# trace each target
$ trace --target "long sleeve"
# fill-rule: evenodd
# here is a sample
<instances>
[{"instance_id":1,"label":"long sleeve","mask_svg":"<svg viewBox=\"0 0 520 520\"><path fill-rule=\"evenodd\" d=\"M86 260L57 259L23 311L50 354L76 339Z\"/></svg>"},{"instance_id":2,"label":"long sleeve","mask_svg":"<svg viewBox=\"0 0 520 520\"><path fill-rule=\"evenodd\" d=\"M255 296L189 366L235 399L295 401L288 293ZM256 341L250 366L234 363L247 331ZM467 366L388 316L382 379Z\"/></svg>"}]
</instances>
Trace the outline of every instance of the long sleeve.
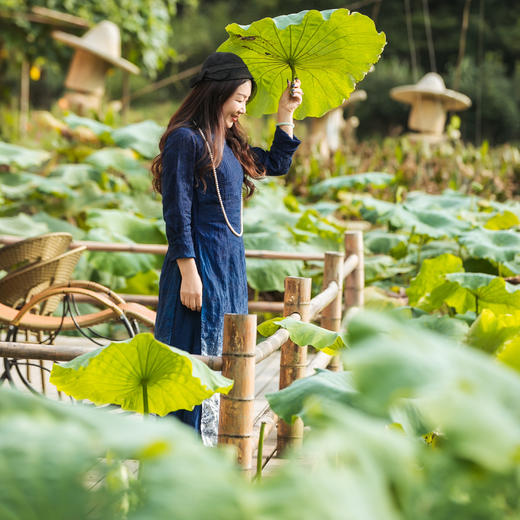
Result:
<instances>
[{"instance_id":1,"label":"long sleeve","mask_svg":"<svg viewBox=\"0 0 520 520\"><path fill-rule=\"evenodd\" d=\"M188 128L179 128L170 135L166 142L162 158L162 186L163 214L166 225L166 231L169 247L169 257L171 261L180 258L195 257L191 226L195 176L195 167L197 159L197 145L194 134Z\"/></svg>"},{"instance_id":2,"label":"long sleeve","mask_svg":"<svg viewBox=\"0 0 520 520\"><path fill-rule=\"evenodd\" d=\"M293 155L301 141L295 137L292 138L277 126L272 144L269 151L266 151L261 148L253 147L251 149L258 163L262 165L266 168L266 175L271 176L278 176L286 174L289 170L292 160Z\"/></svg>"}]
</instances>

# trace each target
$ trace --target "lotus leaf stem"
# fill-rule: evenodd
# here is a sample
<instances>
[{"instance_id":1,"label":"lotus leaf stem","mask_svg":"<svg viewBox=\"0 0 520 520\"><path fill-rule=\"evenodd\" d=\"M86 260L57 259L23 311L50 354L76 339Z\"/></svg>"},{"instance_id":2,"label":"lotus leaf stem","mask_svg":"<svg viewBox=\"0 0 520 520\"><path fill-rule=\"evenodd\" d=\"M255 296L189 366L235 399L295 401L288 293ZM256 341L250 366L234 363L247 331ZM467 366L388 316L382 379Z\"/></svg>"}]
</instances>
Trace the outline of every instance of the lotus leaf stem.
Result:
<instances>
[{"instance_id":1,"label":"lotus leaf stem","mask_svg":"<svg viewBox=\"0 0 520 520\"><path fill-rule=\"evenodd\" d=\"M261 480L262 468L263 450L264 438L264 434L265 430L266 422L262 422L260 427L258 447L257 454L257 462L256 473L253 480Z\"/></svg>"},{"instance_id":2,"label":"lotus leaf stem","mask_svg":"<svg viewBox=\"0 0 520 520\"><path fill-rule=\"evenodd\" d=\"M143 413L145 416L149 414L148 392L147 389L147 383L146 381L142 383L143 395Z\"/></svg>"}]
</instances>

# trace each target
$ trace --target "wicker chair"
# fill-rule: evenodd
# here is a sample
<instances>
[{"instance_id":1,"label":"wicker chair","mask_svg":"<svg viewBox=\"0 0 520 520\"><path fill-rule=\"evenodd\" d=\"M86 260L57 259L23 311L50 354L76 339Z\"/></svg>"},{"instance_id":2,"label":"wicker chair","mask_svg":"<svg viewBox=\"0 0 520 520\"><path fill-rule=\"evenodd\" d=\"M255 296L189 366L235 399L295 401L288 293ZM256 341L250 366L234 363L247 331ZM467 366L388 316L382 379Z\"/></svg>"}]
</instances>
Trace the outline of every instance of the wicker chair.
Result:
<instances>
[{"instance_id":1,"label":"wicker chair","mask_svg":"<svg viewBox=\"0 0 520 520\"><path fill-rule=\"evenodd\" d=\"M0 280L0 302L11 307L18 308L22 306L35 295L51 286L68 282L81 255L86 248L81 246L50 259L33 264L15 271ZM59 304L60 296L56 296L42 302L39 309L35 309L39 315L51 315Z\"/></svg>"},{"instance_id":2,"label":"wicker chair","mask_svg":"<svg viewBox=\"0 0 520 520\"><path fill-rule=\"evenodd\" d=\"M56 232L25 239L0 248L0 271L5 271L8 275L14 273L15 271L55 257L67 251L72 240L72 236L68 233Z\"/></svg>"},{"instance_id":3,"label":"wicker chair","mask_svg":"<svg viewBox=\"0 0 520 520\"><path fill-rule=\"evenodd\" d=\"M66 283L51 286L40 291L19 309L0 303L0 325L7 326L8 332L6 342L16 342L19 330L32 331L40 335L47 332L52 338L61 331L89 329L96 325L111 322L117 322L124 325L130 338L140 331L137 322L153 329L156 315L154 311L135 303L127 303L118 295L102 285L88 281L70 281ZM15 384L14 376L32 392L46 394L46 381L45 372L49 372L49 367L45 367L42 360L37 366L34 361L28 360L24 362L20 359L8 359L3 359L4 371L0 373L0 385L5 381ZM67 312L65 302L76 296L81 296L100 309L86 314L73 315L71 307ZM39 314L33 314L35 309L47 308L46 303L55 299L64 301L64 308L62 316L46 316ZM32 366L40 369L41 384L38 389L31 380L29 368ZM26 373L22 374L21 367L26 366ZM50 352L53 345L48 345Z\"/></svg>"}]
</instances>

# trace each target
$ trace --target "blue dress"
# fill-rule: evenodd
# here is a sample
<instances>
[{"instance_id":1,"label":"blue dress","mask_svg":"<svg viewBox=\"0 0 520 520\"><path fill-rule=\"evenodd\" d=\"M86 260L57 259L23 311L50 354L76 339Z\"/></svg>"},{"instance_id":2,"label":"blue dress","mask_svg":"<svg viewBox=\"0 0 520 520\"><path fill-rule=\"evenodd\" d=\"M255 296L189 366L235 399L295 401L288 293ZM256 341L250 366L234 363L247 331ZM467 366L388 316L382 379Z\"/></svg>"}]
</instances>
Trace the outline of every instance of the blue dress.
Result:
<instances>
[{"instance_id":1,"label":"blue dress","mask_svg":"<svg viewBox=\"0 0 520 520\"><path fill-rule=\"evenodd\" d=\"M168 249L161 272L155 332L155 336L158 340L193 354L221 355L222 349L224 313L248 314L246 265L243 239L234 235L225 222L219 202L212 173L206 177L206 189L195 177L196 164L203 155L206 146L200 134L194 128L182 127L171 133L166 141L162 157L162 189L163 211L168 242ZM217 176L224 208L234 230L240 232L240 213L244 173L241 164L226 143L221 163L217 169ZM265 166L267 175L282 175L288 172L293 155L300 142L277 127L270 151L252 147L256 162ZM180 302L181 275L176 259L194 257L203 287L201 312L191 311ZM176 415L199 430L208 443L215 443L218 420L218 400L205 406L195 408L193 412L182 411Z\"/></svg>"}]
</instances>

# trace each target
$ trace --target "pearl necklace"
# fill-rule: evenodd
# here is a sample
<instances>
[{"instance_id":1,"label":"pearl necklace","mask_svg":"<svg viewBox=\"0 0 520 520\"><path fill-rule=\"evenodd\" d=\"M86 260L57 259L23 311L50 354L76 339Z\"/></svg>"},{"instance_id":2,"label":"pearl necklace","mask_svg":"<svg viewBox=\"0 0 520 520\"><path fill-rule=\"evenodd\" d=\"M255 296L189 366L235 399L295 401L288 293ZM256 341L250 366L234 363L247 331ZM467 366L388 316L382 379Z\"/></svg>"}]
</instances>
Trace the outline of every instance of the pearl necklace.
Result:
<instances>
[{"instance_id":1,"label":"pearl necklace","mask_svg":"<svg viewBox=\"0 0 520 520\"><path fill-rule=\"evenodd\" d=\"M201 135L205 143L210 157L216 189L217 194L222 213L225 221L228 227L233 234L238 237L242 237L243 233L243 199L241 198L240 225L240 231L239 233L234 229L229 221L225 210L220 192L217 176L215 164L212 152L209 144L201 128L194 122L197 129Z\"/></svg>"}]
</instances>

